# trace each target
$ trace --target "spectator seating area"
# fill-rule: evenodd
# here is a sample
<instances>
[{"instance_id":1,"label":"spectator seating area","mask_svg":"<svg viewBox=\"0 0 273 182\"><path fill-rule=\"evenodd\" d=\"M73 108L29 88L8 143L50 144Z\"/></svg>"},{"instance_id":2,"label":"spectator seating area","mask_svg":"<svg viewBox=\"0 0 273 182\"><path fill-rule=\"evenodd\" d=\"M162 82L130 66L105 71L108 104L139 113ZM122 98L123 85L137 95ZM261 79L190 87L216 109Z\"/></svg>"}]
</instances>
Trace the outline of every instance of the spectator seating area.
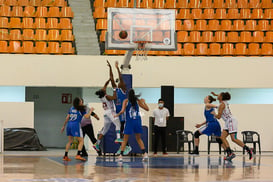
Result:
<instances>
[{"instance_id":1,"label":"spectator seating area","mask_svg":"<svg viewBox=\"0 0 273 182\"><path fill-rule=\"evenodd\" d=\"M74 38L72 30L72 23L73 13L66 0L0 0L0 53L16 53L45 54L75 54Z\"/></svg>"},{"instance_id":2,"label":"spectator seating area","mask_svg":"<svg viewBox=\"0 0 273 182\"><path fill-rule=\"evenodd\" d=\"M176 10L176 28L178 47L177 51L149 51L148 55L161 55L184 56L273 56L273 50L272 46L273 40L273 5L272 0L143 0L137 1L136 8L163 8ZM105 40L105 36L107 29L107 7L128 8L134 7L134 1L122 0L95 0L93 4L93 16L96 22L96 29L98 33L100 43L104 44ZM104 54L111 55L122 55L126 52L122 50L105 50Z\"/></svg>"}]
</instances>

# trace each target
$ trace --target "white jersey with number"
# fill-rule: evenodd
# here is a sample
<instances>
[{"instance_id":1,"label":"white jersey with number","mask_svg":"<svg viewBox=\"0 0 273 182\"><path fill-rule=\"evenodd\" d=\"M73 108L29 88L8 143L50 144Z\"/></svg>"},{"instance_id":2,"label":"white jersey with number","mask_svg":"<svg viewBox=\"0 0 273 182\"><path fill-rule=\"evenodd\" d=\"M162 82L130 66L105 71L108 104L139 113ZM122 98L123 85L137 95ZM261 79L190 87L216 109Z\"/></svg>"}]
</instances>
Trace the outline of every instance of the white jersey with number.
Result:
<instances>
[{"instance_id":1,"label":"white jersey with number","mask_svg":"<svg viewBox=\"0 0 273 182\"><path fill-rule=\"evenodd\" d=\"M102 106L105 111L110 110L110 111L115 113L116 109L115 108L114 101L112 100L109 101L109 99L108 101L105 95L104 97L100 99L102 103Z\"/></svg>"},{"instance_id":2,"label":"white jersey with number","mask_svg":"<svg viewBox=\"0 0 273 182\"><path fill-rule=\"evenodd\" d=\"M222 114L221 118L226 122L232 120L233 117L229 107L229 103L225 101L223 101L223 102L225 106L225 107Z\"/></svg>"}]
</instances>

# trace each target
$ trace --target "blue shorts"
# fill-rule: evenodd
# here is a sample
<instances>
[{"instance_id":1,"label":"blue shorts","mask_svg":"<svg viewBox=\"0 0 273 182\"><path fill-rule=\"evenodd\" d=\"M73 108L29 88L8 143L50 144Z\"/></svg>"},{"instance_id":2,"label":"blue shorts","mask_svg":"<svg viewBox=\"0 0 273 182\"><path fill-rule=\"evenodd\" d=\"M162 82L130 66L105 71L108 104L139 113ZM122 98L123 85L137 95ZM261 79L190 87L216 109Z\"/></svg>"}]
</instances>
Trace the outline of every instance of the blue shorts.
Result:
<instances>
[{"instance_id":1,"label":"blue shorts","mask_svg":"<svg viewBox=\"0 0 273 182\"><path fill-rule=\"evenodd\" d=\"M210 136L213 134L216 136L219 136L220 138L221 134L221 127L218 121L214 121L216 122L208 122L206 126L205 127L200 129L199 131L203 134L207 134L205 135Z\"/></svg>"},{"instance_id":2,"label":"blue shorts","mask_svg":"<svg viewBox=\"0 0 273 182\"><path fill-rule=\"evenodd\" d=\"M131 121L126 121L124 130L124 134L128 135L132 135L133 133L137 134L141 134L142 132L142 127L141 120L129 120Z\"/></svg>"},{"instance_id":3,"label":"blue shorts","mask_svg":"<svg viewBox=\"0 0 273 182\"><path fill-rule=\"evenodd\" d=\"M69 121L66 128L66 132L67 136L79 137L83 137L82 131L81 128L80 123L71 121Z\"/></svg>"}]
</instances>

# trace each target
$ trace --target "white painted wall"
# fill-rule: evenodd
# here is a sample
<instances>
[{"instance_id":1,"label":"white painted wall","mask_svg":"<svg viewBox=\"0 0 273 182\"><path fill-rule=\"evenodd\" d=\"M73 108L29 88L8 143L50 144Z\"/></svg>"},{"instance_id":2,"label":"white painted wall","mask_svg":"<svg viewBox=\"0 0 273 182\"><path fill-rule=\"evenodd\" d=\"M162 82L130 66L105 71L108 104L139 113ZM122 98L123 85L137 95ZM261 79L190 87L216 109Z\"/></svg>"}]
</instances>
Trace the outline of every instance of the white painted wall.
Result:
<instances>
[{"instance_id":1,"label":"white painted wall","mask_svg":"<svg viewBox=\"0 0 273 182\"><path fill-rule=\"evenodd\" d=\"M34 128L34 103L32 102L0 102L0 120L3 120L4 122L4 128L18 128L23 127Z\"/></svg>"},{"instance_id":2,"label":"white painted wall","mask_svg":"<svg viewBox=\"0 0 273 182\"><path fill-rule=\"evenodd\" d=\"M273 64L272 57L264 57L260 58L254 57L238 57L234 58L230 57L155 57L149 57L147 61L131 61L132 68L131 72L133 76L134 87L158 87L161 85L174 85L175 87L202 88L273 88L273 71L272 73ZM115 59L122 63L123 56L69 56L62 55L58 56L46 55L0 55L0 64L1 62L0 73L5 76L1 76L0 85L7 86L45 86L100 87L109 76L108 69L106 63L106 59L110 60L113 66ZM80 75L80 78L74 75Z\"/></svg>"}]
</instances>

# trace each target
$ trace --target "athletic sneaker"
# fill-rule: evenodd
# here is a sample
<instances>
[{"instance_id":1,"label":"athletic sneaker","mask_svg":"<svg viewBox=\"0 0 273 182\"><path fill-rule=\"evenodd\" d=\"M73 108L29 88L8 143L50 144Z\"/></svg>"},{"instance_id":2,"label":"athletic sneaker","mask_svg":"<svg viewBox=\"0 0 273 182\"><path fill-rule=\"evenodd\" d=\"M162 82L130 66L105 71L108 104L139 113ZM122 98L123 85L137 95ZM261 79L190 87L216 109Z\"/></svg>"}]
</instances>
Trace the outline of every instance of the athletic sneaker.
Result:
<instances>
[{"instance_id":1,"label":"athletic sneaker","mask_svg":"<svg viewBox=\"0 0 273 182\"><path fill-rule=\"evenodd\" d=\"M198 150L194 150L194 151L189 154L191 155L199 155L199 151Z\"/></svg>"},{"instance_id":2,"label":"athletic sneaker","mask_svg":"<svg viewBox=\"0 0 273 182\"><path fill-rule=\"evenodd\" d=\"M118 156L121 152L121 147L120 147L117 152Z\"/></svg>"},{"instance_id":3,"label":"athletic sneaker","mask_svg":"<svg viewBox=\"0 0 273 182\"><path fill-rule=\"evenodd\" d=\"M100 147L99 144L95 143L93 146L93 147L98 153L100 151Z\"/></svg>"},{"instance_id":4,"label":"athletic sneaker","mask_svg":"<svg viewBox=\"0 0 273 182\"><path fill-rule=\"evenodd\" d=\"M76 155L75 158L77 160L85 161L87 160L79 155Z\"/></svg>"},{"instance_id":5,"label":"athletic sneaker","mask_svg":"<svg viewBox=\"0 0 273 182\"><path fill-rule=\"evenodd\" d=\"M124 151L124 155L128 155L132 149L130 146L126 146L126 147Z\"/></svg>"},{"instance_id":6,"label":"athletic sneaker","mask_svg":"<svg viewBox=\"0 0 273 182\"><path fill-rule=\"evenodd\" d=\"M63 161L71 161L70 157L69 159L68 156L64 156L63 159Z\"/></svg>"},{"instance_id":7,"label":"athletic sneaker","mask_svg":"<svg viewBox=\"0 0 273 182\"><path fill-rule=\"evenodd\" d=\"M249 160L251 160L253 157L253 149L251 148L248 152L249 156Z\"/></svg>"},{"instance_id":8,"label":"athletic sneaker","mask_svg":"<svg viewBox=\"0 0 273 182\"><path fill-rule=\"evenodd\" d=\"M142 161L147 162L148 160L148 155L149 154L145 153L144 152Z\"/></svg>"},{"instance_id":9,"label":"athletic sneaker","mask_svg":"<svg viewBox=\"0 0 273 182\"><path fill-rule=\"evenodd\" d=\"M122 143L123 141L123 139L119 138L118 137L115 141L115 143Z\"/></svg>"},{"instance_id":10,"label":"athletic sneaker","mask_svg":"<svg viewBox=\"0 0 273 182\"><path fill-rule=\"evenodd\" d=\"M224 156L224 160L226 160L231 162L234 157L235 159L236 155L232 152L231 154L225 157Z\"/></svg>"}]
</instances>

